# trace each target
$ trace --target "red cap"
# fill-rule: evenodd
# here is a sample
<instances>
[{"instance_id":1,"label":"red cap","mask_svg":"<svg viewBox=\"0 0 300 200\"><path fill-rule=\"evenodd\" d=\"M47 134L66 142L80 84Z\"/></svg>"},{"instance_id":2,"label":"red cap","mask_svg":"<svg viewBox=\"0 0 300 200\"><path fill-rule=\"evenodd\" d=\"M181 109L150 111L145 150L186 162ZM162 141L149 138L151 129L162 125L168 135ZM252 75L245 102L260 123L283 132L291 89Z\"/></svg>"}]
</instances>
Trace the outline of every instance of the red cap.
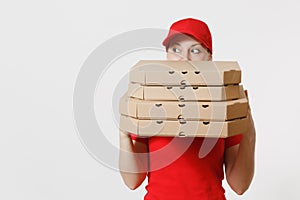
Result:
<instances>
[{"instance_id":1,"label":"red cap","mask_svg":"<svg viewBox=\"0 0 300 200\"><path fill-rule=\"evenodd\" d=\"M186 34L195 38L199 43L200 41L201 45L205 47L212 53L212 37L209 29L206 23L202 21L195 19L191 18L187 18L178 21L172 24L169 31L168 35L164 40L162 44L167 47L168 44L171 38L178 34Z\"/></svg>"}]
</instances>

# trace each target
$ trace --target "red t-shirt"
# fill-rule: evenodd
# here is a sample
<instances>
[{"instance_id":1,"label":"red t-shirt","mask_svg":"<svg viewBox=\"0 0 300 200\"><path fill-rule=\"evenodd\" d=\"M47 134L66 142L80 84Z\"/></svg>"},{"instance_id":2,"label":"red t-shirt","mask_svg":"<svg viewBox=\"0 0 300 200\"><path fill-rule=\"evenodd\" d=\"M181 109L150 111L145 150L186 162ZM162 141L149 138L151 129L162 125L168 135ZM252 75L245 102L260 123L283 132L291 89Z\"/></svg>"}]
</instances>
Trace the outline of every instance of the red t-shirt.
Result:
<instances>
[{"instance_id":1,"label":"red t-shirt","mask_svg":"<svg viewBox=\"0 0 300 200\"><path fill-rule=\"evenodd\" d=\"M225 191L222 186L222 181L224 178L223 166L225 149L236 144L239 144L242 137L242 135L237 135L226 139L220 138L204 138L198 137L194 138L190 137L161 137L139 138L132 135L132 139L142 142L148 143L149 153L149 163L148 184L146 187L147 193L144 198L146 200L181 200L185 199L192 200L221 200L225 199Z\"/></svg>"}]
</instances>

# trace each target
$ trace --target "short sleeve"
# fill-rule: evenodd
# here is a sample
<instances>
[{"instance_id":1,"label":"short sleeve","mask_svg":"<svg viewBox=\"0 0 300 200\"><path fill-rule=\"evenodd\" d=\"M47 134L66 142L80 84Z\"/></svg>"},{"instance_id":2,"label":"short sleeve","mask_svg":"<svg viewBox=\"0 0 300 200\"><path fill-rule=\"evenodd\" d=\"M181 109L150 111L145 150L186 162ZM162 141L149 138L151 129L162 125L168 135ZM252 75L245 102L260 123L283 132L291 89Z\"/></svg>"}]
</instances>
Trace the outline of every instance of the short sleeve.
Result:
<instances>
[{"instance_id":1,"label":"short sleeve","mask_svg":"<svg viewBox=\"0 0 300 200\"><path fill-rule=\"evenodd\" d=\"M225 139L225 148L228 148L235 145L239 144L241 140L243 135L241 134L237 134L239 135L232 136Z\"/></svg>"},{"instance_id":2,"label":"short sleeve","mask_svg":"<svg viewBox=\"0 0 300 200\"><path fill-rule=\"evenodd\" d=\"M148 142L148 138L139 137L138 135L131 133L130 134L131 139L142 143L147 144Z\"/></svg>"}]
</instances>

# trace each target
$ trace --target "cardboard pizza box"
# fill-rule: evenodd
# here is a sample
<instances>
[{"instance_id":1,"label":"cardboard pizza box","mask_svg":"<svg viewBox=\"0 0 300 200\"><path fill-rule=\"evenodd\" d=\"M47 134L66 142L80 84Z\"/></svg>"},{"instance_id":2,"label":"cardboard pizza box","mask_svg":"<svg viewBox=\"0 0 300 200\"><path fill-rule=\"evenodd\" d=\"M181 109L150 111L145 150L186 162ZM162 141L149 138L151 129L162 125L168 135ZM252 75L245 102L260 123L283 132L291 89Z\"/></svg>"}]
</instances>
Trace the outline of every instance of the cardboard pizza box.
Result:
<instances>
[{"instance_id":1,"label":"cardboard pizza box","mask_svg":"<svg viewBox=\"0 0 300 200\"><path fill-rule=\"evenodd\" d=\"M220 122L199 121L185 120L182 119L178 120L148 120L138 119L127 116L121 115L120 120L120 129L123 131L129 132L137 135L141 137L163 136L178 137L204 137L225 138L239 134L243 133L247 130L248 118L242 118L228 121Z\"/></svg>"},{"instance_id":2,"label":"cardboard pizza box","mask_svg":"<svg viewBox=\"0 0 300 200\"><path fill-rule=\"evenodd\" d=\"M125 95L120 99L119 110L120 114L129 116L140 119L168 119L175 120L181 117L188 120L198 120L221 121L230 120L247 116L248 108L248 102L243 90L241 94L242 98L234 100L224 101L211 102L195 101L188 102L172 101L163 101L155 100L157 101L142 100L128 97Z\"/></svg>"},{"instance_id":3,"label":"cardboard pizza box","mask_svg":"<svg viewBox=\"0 0 300 200\"><path fill-rule=\"evenodd\" d=\"M177 61L155 60L142 60L132 67L130 71L130 82L137 83L144 85L210 85L218 85L239 84L241 81L241 70L238 63L233 61Z\"/></svg>"},{"instance_id":4,"label":"cardboard pizza box","mask_svg":"<svg viewBox=\"0 0 300 200\"><path fill-rule=\"evenodd\" d=\"M194 100L201 101L222 101L236 99L240 99L240 92L242 85L237 85L215 86L157 86L144 86L139 84L129 83L127 95L136 98L146 100L163 100L196 101Z\"/></svg>"}]
</instances>

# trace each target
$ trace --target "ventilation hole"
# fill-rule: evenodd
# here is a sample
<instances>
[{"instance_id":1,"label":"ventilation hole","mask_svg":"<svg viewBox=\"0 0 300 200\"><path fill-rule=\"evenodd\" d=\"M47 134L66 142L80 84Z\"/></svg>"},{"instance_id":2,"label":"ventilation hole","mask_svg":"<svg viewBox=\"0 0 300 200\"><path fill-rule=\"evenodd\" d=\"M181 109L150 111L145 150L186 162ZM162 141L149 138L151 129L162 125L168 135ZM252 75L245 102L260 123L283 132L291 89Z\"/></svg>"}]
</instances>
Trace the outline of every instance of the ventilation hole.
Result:
<instances>
[{"instance_id":1,"label":"ventilation hole","mask_svg":"<svg viewBox=\"0 0 300 200\"><path fill-rule=\"evenodd\" d=\"M186 121L184 119L180 119L179 122L181 124L186 124Z\"/></svg>"},{"instance_id":2,"label":"ventilation hole","mask_svg":"<svg viewBox=\"0 0 300 200\"><path fill-rule=\"evenodd\" d=\"M167 86L167 89L172 89L172 86Z\"/></svg>"},{"instance_id":3,"label":"ventilation hole","mask_svg":"<svg viewBox=\"0 0 300 200\"><path fill-rule=\"evenodd\" d=\"M208 122L203 122L204 125L207 125L211 122L206 121Z\"/></svg>"},{"instance_id":4,"label":"ventilation hole","mask_svg":"<svg viewBox=\"0 0 300 200\"><path fill-rule=\"evenodd\" d=\"M180 96L178 97L179 101L184 101L184 97L182 96Z\"/></svg>"},{"instance_id":5,"label":"ventilation hole","mask_svg":"<svg viewBox=\"0 0 300 200\"><path fill-rule=\"evenodd\" d=\"M158 107L162 106L162 104L161 103L157 103L157 104L154 105Z\"/></svg>"},{"instance_id":6,"label":"ventilation hole","mask_svg":"<svg viewBox=\"0 0 300 200\"><path fill-rule=\"evenodd\" d=\"M184 132L182 131L180 131L178 135L180 137L185 137L186 136Z\"/></svg>"},{"instance_id":7,"label":"ventilation hole","mask_svg":"<svg viewBox=\"0 0 300 200\"><path fill-rule=\"evenodd\" d=\"M161 119L160 121L156 121L157 124L162 124L163 122Z\"/></svg>"},{"instance_id":8,"label":"ventilation hole","mask_svg":"<svg viewBox=\"0 0 300 200\"><path fill-rule=\"evenodd\" d=\"M182 74L187 74L189 72L186 71L182 71Z\"/></svg>"},{"instance_id":9,"label":"ventilation hole","mask_svg":"<svg viewBox=\"0 0 300 200\"><path fill-rule=\"evenodd\" d=\"M169 71L169 74L174 74L175 71Z\"/></svg>"},{"instance_id":10,"label":"ventilation hole","mask_svg":"<svg viewBox=\"0 0 300 200\"><path fill-rule=\"evenodd\" d=\"M183 80L179 83L182 85L186 85L186 80Z\"/></svg>"},{"instance_id":11,"label":"ventilation hole","mask_svg":"<svg viewBox=\"0 0 300 200\"><path fill-rule=\"evenodd\" d=\"M186 105L184 104L178 104L179 107L184 107Z\"/></svg>"},{"instance_id":12,"label":"ventilation hole","mask_svg":"<svg viewBox=\"0 0 300 200\"><path fill-rule=\"evenodd\" d=\"M193 73L197 74L200 74L200 71L196 71Z\"/></svg>"},{"instance_id":13,"label":"ventilation hole","mask_svg":"<svg viewBox=\"0 0 300 200\"><path fill-rule=\"evenodd\" d=\"M202 105L203 108L205 108L209 107L209 105Z\"/></svg>"},{"instance_id":14,"label":"ventilation hole","mask_svg":"<svg viewBox=\"0 0 300 200\"><path fill-rule=\"evenodd\" d=\"M194 86L193 89L196 90L199 88L196 86Z\"/></svg>"},{"instance_id":15,"label":"ventilation hole","mask_svg":"<svg viewBox=\"0 0 300 200\"><path fill-rule=\"evenodd\" d=\"M185 89L186 87L186 85L182 85L181 84L180 89Z\"/></svg>"}]
</instances>

